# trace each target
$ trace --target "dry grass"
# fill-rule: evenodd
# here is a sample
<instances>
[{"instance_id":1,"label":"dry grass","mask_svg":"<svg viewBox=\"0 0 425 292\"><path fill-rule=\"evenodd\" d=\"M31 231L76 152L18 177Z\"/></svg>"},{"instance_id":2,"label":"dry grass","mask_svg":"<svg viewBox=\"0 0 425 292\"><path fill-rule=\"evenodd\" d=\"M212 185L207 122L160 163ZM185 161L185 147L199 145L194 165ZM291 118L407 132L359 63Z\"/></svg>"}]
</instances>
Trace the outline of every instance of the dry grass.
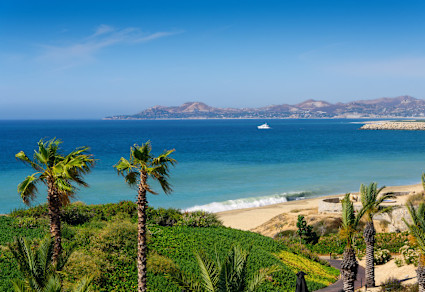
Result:
<instances>
[{"instance_id":1,"label":"dry grass","mask_svg":"<svg viewBox=\"0 0 425 292\"><path fill-rule=\"evenodd\" d=\"M259 233L266 236L273 237L278 233L284 231L293 231L298 230L296 226L298 215L304 215L306 220L308 224L313 226L316 233L320 235L337 232L341 224L340 214L318 214L317 209L305 209L303 210L297 210L299 212L293 212L296 210L291 210L291 211L287 213L283 213L275 217L263 224L251 230L251 231Z\"/></svg>"},{"instance_id":2,"label":"dry grass","mask_svg":"<svg viewBox=\"0 0 425 292\"><path fill-rule=\"evenodd\" d=\"M425 194L422 190L422 192L412 194L408 196L406 203L408 204L412 203L414 205L418 205L425 202Z\"/></svg>"}]
</instances>

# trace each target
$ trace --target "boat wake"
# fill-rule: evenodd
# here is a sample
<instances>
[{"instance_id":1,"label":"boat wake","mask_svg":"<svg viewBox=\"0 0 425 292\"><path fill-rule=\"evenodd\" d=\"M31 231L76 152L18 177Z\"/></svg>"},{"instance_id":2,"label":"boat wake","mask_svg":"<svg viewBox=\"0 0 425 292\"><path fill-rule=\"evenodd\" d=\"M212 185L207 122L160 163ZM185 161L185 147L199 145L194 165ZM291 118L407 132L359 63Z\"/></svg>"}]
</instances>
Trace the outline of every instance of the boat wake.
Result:
<instances>
[{"instance_id":1,"label":"boat wake","mask_svg":"<svg viewBox=\"0 0 425 292\"><path fill-rule=\"evenodd\" d=\"M238 209L251 208L264 206L276 204L294 200L304 199L306 197L311 197L312 193L302 192L295 192L291 193L285 193L268 196L253 197L247 198L243 198L234 200L230 200L221 202L215 202L203 205L197 205L186 209L183 211L191 212L200 210L214 213L219 212Z\"/></svg>"}]
</instances>

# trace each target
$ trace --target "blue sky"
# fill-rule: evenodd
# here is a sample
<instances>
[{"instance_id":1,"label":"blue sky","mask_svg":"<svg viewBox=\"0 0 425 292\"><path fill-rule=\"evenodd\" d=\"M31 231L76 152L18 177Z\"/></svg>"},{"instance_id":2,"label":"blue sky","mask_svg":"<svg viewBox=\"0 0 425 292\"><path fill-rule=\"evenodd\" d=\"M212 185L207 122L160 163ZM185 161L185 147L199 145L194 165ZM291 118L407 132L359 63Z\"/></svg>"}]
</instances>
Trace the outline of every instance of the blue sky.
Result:
<instances>
[{"instance_id":1,"label":"blue sky","mask_svg":"<svg viewBox=\"0 0 425 292\"><path fill-rule=\"evenodd\" d=\"M253 107L287 103L294 104L310 98L339 102L407 94L425 99L425 1L364 1L360 0L352 1L248 1L202 1L33 1L5 0L0 2L0 119L100 118L116 114L132 114L154 105L178 105L187 101L201 101L216 107Z\"/></svg>"}]
</instances>

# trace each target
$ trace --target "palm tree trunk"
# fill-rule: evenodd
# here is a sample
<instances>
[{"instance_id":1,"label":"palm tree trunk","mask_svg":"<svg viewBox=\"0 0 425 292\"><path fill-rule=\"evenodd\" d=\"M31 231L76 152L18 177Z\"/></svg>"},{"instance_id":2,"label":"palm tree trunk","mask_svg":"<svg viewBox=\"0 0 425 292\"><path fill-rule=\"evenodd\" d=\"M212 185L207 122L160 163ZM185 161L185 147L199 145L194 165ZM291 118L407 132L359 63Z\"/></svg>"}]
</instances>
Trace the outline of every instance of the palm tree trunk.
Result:
<instances>
[{"instance_id":1,"label":"palm tree trunk","mask_svg":"<svg viewBox=\"0 0 425 292\"><path fill-rule=\"evenodd\" d=\"M425 292L425 267L423 263L422 264L420 259L419 264L419 265L416 271L417 275L418 282L419 286L419 292Z\"/></svg>"},{"instance_id":2,"label":"palm tree trunk","mask_svg":"<svg viewBox=\"0 0 425 292\"><path fill-rule=\"evenodd\" d=\"M341 273L343 281L343 288L344 292L354 292L354 284L357 274L358 264L355 256L355 252L353 248L349 247L347 247L344 252L343 257L343 259L341 263Z\"/></svg>"},{"instance_id":3,"label":"palm tree trunk","mask_svg":"<svg viewBox=\"0 0 425 292\"><path fill-rule=\"evenodd\" d=\"M147 177L146 173L142 172L140 176L140 182L138 192L137 208L138 214L138 252L137 256L138 278L138 292L143 292L147 291L146 282L146 268L147 254L146 231L146 210L147 206L146 189Z\"/></svg>"},{"instance_id":4,"label":"palm tree trunk","mask_svg":"<svg viewBox=\"0 0 425 292\"><path fill-rule=\"evenodd\" d=\"M373 221L368 221L366 224L363 234L366 245L366 272L365 270L366 278L366 284L368 288L371 287L375 287L374 258L374 252L375 234L376 232L373 223Z\"/></svg>"},{"instance_id":5,"label":"palm tree trunk","mask_svg":"<svg viewBox=\"0 0 425 292\"><path fill-rule=\"evenodd\" d=\"M52 259L53 263L56 263L58 258L62 251L61 238L61 220L60 215L61 207L61 203L58 192L54 184L54 180L48 180L47 185L48 183L48 211L50 222L50 232L52 239L53 237L54 245Z\"/></svg>"}]
</instances>

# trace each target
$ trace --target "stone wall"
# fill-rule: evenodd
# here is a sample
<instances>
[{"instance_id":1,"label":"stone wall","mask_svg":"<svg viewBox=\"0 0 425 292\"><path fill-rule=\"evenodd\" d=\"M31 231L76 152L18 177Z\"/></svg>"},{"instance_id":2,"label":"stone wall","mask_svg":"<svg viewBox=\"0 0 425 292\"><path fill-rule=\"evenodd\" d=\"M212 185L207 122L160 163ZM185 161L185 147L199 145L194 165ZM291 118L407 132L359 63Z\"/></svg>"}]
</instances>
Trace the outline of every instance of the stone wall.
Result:
<instances>
[{"instance_id":1,"label":"stone wall","mask_svg":"<svg viewBox=\"0 0 425 292\"><path fill-rule=\"evenodd\" d=\"M395 206L396 208L389 214L383 214L375 216L374 221L384 221L388 222L388 232L400 232L407 231L407 227L403 220L404 217L408 223L412 223L410 216L406 207L404 206ZM333 213L333 214L342 212L342 205L339 198L333 198L329 199L325 199L320 201L318 205L318 211L320 214L329 213ZM355 210L360 210L361 206L360 204L354 204Z\"/></svg>"},{"instance_id":2,"label":"stone wall","mask_svg":"<svg viewBox=\"0 0 425 292\"><path fill-rule=\"evenodd\" d=\"M385 122L371 122L364 125L359 129L363 130L425 130L425 122L392 122L389 121Z\"/></svg>"}]
</instances>

